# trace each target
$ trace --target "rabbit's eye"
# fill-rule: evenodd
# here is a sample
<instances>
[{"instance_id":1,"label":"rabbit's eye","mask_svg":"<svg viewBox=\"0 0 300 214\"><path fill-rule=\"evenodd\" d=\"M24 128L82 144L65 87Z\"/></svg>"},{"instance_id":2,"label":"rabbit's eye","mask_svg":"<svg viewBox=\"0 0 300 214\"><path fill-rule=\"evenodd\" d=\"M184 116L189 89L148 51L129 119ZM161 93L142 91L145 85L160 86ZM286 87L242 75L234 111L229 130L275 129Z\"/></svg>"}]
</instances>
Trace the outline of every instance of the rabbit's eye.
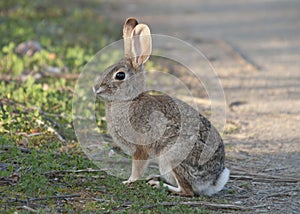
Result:
<instances>
[{"instance_id":1,"label":"rabbit's eye","mask_svg":"<svg viewBox=\"0 0 300 214\"><path fill-rule=\"evenodd\" d=\"M116 72L115 79L118 80L124 80L125 78L125 72L118 72L117 74Z\"/></svg>"}]
</instances>

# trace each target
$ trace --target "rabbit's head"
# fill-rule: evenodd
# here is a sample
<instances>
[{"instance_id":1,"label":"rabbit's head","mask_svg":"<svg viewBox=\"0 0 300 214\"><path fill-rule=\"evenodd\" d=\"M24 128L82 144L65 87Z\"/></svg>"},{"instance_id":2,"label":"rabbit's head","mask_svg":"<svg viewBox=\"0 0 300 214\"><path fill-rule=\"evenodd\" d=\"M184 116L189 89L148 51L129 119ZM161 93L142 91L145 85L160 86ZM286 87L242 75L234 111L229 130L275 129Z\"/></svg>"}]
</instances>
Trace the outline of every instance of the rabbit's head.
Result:
<instances>
[{"instance_id":1,"label":"rabbit's head","mask_svg":"<svg viewBox=\"0 0 300 214\"><path fill-rule=\"evenodd\" d=\"M123 59L117 63L111 66L106 69L101 77L97 79L93 88L96 96L108 101L115 101L119 100L121 101L128 100L132 99L141 93L144 89L145 81L144 83L143 65L148 59L151 53L152 47L152 43L149 26L142 24L138 24L137 20L133 18L128 18L125 23L123 29L124 47L124 51L125 55Z\"/></svg>"}]
</instances>

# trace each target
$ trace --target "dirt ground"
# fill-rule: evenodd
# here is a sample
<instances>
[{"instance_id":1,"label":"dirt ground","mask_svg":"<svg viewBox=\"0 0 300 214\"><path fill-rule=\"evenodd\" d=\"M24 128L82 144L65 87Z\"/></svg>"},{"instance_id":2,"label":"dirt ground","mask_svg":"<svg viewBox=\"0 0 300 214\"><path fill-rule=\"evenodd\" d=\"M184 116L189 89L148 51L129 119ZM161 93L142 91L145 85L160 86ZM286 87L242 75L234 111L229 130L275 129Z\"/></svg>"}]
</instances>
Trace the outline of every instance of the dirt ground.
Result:
<instances>
[{"instance_id":1,"label":"dirt ground","mask_svg":"<svg viewBox=\"0 0 300 214\"><path fill-rule=\"evenodd\" d=\"M227 150L227 164L232 173L227 189L236 194L227 194L223 192L215 197L221 199L226 199L227 203L251 208L250 213L300 213L300 207L300 74L300 5L300 1L279 1L275 0L261 1L247 1L237 0L221 1L187 0L183 1L175 0L170 3L162 3L157 0L145 1L122 0L124 1L107 1L105 11L101 11L104 15L113 19L121 25L126 18L132 16L150 25L152 33L169 35L174 36L197 46L210 60L221 81L224 90L226 101L226 117L229 130L224 138Z\"/></svg>"}]
</instances>

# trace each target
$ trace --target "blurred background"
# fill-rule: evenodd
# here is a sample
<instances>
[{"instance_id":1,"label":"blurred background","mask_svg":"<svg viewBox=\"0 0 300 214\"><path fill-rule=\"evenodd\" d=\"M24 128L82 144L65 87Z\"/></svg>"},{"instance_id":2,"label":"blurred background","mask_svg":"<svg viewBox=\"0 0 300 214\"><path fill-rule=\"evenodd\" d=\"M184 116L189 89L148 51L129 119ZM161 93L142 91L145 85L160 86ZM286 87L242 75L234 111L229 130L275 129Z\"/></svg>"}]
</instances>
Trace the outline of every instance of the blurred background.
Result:
<instances>
[{"instance_id":1,"label":"blurred background","mask_svg":"<svg viewBox=\"0 0 300 214\"><path fill-rule=\"evenodd\" d=\"M272 66L286 66L299 67L298 61L299 53L299 30L300 26L299 21L299 1L283 1L273 0L253 1L247 2L240 0L230 0L225 2L217 1L208 1L188 0L183 2L175 0L167 4L161 4L160 1L154 0L152 1L108 1L106 17L116 21L121 24L128 16L133 16L138 17L144 22L151 24L152 32L156 34L163 34L172 35L187 40L194 40L209 39L224 40L239 48L258 65L269 68Z\"/></svg>"}]
</instances>

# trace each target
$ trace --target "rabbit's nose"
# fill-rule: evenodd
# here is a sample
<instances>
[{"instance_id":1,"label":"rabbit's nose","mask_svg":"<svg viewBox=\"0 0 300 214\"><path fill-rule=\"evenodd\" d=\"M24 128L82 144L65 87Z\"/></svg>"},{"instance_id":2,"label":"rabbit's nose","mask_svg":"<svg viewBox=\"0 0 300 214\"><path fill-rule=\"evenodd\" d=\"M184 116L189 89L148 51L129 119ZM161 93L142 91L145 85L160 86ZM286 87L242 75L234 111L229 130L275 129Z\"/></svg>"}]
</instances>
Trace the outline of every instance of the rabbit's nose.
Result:
<instances>
[{"instance_id":1,"label":"rabbit's nose","mask_svg":"<svg viewBox=\"0 0 300 214\"><path fill-rule=\"evenodd\" d=\"M106 88L99 86L101 87L94 86L93 89L94 94L96 95L102 93L105 89Z\"/></svg>"}]
</instances>

